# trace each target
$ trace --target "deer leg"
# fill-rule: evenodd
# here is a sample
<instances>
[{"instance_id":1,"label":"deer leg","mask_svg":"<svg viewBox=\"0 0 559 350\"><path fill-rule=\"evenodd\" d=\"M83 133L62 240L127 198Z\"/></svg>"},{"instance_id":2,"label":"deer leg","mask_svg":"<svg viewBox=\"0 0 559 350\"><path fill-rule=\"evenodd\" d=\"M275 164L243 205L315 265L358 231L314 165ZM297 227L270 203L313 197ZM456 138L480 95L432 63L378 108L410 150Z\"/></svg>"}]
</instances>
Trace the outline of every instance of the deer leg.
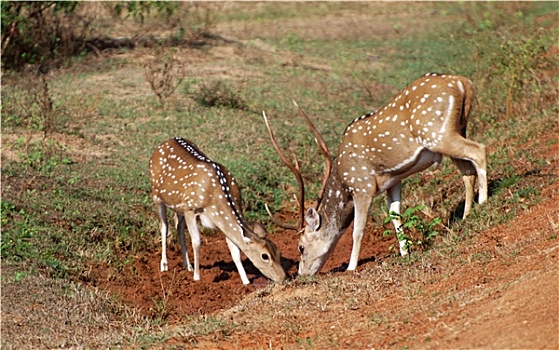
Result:
<instances>
[{"instance_id":1,"label":"deer leg","mask_svg":"<svg viewBox=\"0 0 559 350\"><path fill-rule=\"evenodd\" d=\"M186 224L185 219L183 214L177 214L176 218L177 232L178 237L181 248L181 250L183 261L183 268L189 271L193 271L192 265L190 264L186 245L185 238L185 230Z\"/></svg>"},{"instance_id":2,"label":"deer leg","mask_svg":"<svg viewBox=\"0 0 559 350\"><path fill-rule=\"evenodd\" d=\"M250 282L247 276L241 261L241 257L240 250L228 237L226 237L226 241L228 246L234 263L235 263L243 284L247 285L251 283Z\"/></svg>"},{"instance_id":3,"label":"deer leg","mask_svg":"<svg viewBox=\"0 0 559 350\"><path fill-rule=\"evenodd\" d=\"M463 175L463 181L465 185L466 194L465 199L465 204L463 216L463 219L465 219L471 210L474 196L474 191L476 176L476 170L474 166L470 161L461 159L451 158L460 171Z\"/></svg>"},{"instance_id":4,"label":"deer leg","mask_svg":"<svg viewBox=\"0 0 559 350\"><path fill-rule=\"evenodd\" d=\"M160 219L161 245L162 243L162 255L160 265L160 271L168 271L168 263L166 251L167 242L168 226L166 207L164 203L160 202L161 203L157 203L157 208Z\"/></svg>"},{"instance_id":5,"label":"deer leg","mask_svg":"<svg viewBox=\"0 0 559 350\"><path fill-rule=\"evenodd\" d=\"M458 135L455 137L450 138L452 143L450 144L441 144L439 152L452 158L455 163L459 168L463 175L473 175L477 173L477 177L479 185L479 196L478 203L484 203L487 199L487 194L488 190L487 183L487 163L486 146L464 138ZM472 162L469 166L466 162Z\"/></svg>"},{"instance_id":6,"label":"deer leg","mask_svg":"<svg viewBox=\"0 0 559 350\"><path fill-rule=\"evenodd\" d=\"M186 212L184 216L185 220L191 239L193 249L194 261L194 270L193 279L196 281L200 280L200 274L199 261L201 241L200 234L195 214ZM184 233L183 235L183 241L184 239Z\"/></svg>"},{"instance_id":7,"label":"deer leg","mask_svg":"<svg viewBox=\"0 0 559 350\"><path fill-rule=\"evenodd\" d=\"M353 243L351 255L349 263L347 270L352 271L357 268L360 250L367 222L369 210L372 202L372 197L368 195L364 196L360 196L359 198L354 198L355 207L354 216L353 239Z\"/></svg>"},{"instance_id":8,"label":"deer leg","mask_svg":"<svg viewBox=\"0 0 559 350\"><path fill-rule=\"evenodd\" d=\"M389 215L393 213L397 214L392 217L392 221L396 234L397 239L398 239L400 255L405 257L408 253L407 242L406 238L402 238L403 229L402 231L402 223L400 219L401 192L402 186L401 181L399 181L387 190L387 203Z\"/></svg>"}]
</instances>

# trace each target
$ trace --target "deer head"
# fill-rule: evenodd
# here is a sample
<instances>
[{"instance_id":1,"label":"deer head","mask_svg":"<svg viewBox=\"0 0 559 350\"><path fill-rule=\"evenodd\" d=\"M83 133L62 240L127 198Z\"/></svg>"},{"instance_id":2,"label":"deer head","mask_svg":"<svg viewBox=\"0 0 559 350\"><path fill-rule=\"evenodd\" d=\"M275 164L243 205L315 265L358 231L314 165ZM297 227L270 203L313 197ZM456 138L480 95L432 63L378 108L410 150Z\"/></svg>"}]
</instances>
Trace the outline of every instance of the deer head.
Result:
<instances>
[{"instance_id":1,"label":"deer head","mask_svg":"<svg viewBox=\"0 0 559 350\"><path fill-rule=\"evenodd\" d=\"M334 249L342 233L354 221L352 250L348 270L353 270L357 267L360 248L372 200L377 195L387 191L389 212L400 213L401 183L403 179L441 161L443 155L449 156L461 171L466 188L465 218L471 209L476 175L479 181L479 203L483 203L487 198L486 157L485 146L465 138L468 117L474 97L472 82L463 77L450 75L426 74L401 91L383 108L355 119L345 129L331 172L326 172L317 207L308 209L304 214L305 228L299 242L300 259L299 275L314 275L321 269ZM407 241L401 239L399 243L401 255L407 254ZM402 231L400 219L394 218L393 223L396 231ZM313 124L300 108L300 112L308 123ZM320 150L324 154L328 154L327 150ZM311 128L319 138L319 133ZM279 149L272 140L278 153Z\"/></svg>"},{"instance_id":2,"label":"deer head","mask_svg":"<svg viewBox=\"0 0 559 350\"><path fill-rule=\"evenodd\" d=\"M185 246L184 232L185 226L188 227L194 252L194 280L200 280L199 264L200 236L197 221L198 217L203 225L210 228L218 228L224 233L234 261L244 284L250 283L243 268L240 257L240 249L244 252L254 265L267 277L276 282L282 281L287 277L280 263L281 255L274 243L269 239L263 225L255 224L253 229L249 228L241 212L241 195L235 179L223 166L211 160L199 150L195 144L182 138L175 138L166 141L156 148L150 160L150 177L152 188L152 197L157 206L161 222L162 248L161 271L168 270L166 251L167 221L165 209L169 208L178 214L177 229L182 251L185 267L192 271Z\"/></svg>"}]
</instances>

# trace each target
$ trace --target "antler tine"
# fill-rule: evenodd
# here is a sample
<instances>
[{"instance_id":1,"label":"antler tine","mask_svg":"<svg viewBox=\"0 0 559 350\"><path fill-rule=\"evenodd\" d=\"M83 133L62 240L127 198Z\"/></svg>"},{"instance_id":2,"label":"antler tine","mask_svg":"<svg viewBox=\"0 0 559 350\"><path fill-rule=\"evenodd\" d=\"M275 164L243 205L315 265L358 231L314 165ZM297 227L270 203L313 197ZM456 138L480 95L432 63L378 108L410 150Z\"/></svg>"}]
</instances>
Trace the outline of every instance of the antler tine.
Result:
<instances>
[{"instance_id":1,"label":"antler tine","mask_svg":"<svg viewBox=\"0 0 559 350\"><path fill-rule=\"evenodd\" d=\"M295 100L292 100L294 104L298 109L299 113L303 116L312 132L314 133L316 137L315 140L318 146L321 153L325 159L325 172L321 188L319 192L316 207L318 209L323 197L326 187L327 182L331 172L332 164L330 152L326 143L319 132L310 119L298 104Z\"/></svg>"},{"instance_id":2,"label":"antler tine","mask_svg":"<svg viewBox=\"0 0 559 350\"><path fill-rule=\"evenodd\" d=\"M302 176L300 171L299 164L297 159L294 154L295 164L294 166L284 155L279 147L277 143L273 132L270 126L266 115L263 110L263 115L266 126L271 140L275 150L284 164L288 167L295 176L297 180L299 187L299 217L298 221L297 226L290 225L283 223L279 221L274 218L269 210L267 205L265 205L269 215L274 223L279 226L288 229L299 231L303 230L304 204L304 184Z\"/></svg>"}]
</instances>

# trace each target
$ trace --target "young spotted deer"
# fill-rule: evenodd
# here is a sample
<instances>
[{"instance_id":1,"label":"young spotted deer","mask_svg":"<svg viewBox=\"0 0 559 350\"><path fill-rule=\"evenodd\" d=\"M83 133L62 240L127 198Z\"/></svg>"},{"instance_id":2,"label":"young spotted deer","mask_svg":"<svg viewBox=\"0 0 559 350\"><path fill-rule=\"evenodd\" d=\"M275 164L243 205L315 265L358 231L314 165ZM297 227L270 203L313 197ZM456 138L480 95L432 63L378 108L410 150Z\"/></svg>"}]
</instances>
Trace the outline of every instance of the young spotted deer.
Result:
<instances>
[{"instance_id":1,"label":"young spotted deer","mask_svg":"<svg viewBox=\"0 0 559 350\"><path fill-rule=\"evenodd\" d=\"M186 248L184 231L186 225L190 234L194 255L194 280L200 280L199 261L201 240L197 222L197 217L206 228L218 228L225 234L227 244L243 284L250 284L242 264L240 252L242 250L256 267L266 276L276 282L284 281L286 275L280 262L282 256L272 241L268 239L265 229L259 224L255 224L254 229L250 229L242 215L240 191L234 178L222 165L212 161L206 156L192 142L177 137L166 141L157 147L152 156L149 165L153 199L157 207L161 223L162 256L160 269L165 272L168 268L166 252L166 240L168 229L166 207L177 213L177 230L182 252L185 268L192 272Z\"/></svg>"},{"instance_id":2,"label":"young spotted deer","mask_svg":"<svg viewBox=\"0 0 559 350\"><path fill-rule=\"evenodd\" d=\"M352 250L348 270L356 270L360 248L373 197L387 191L389 212L400 213L402 180L431 166L440 163L443 155L450 157L463 175L466 191L464 218L468 215L472 206L476 174L479 182L479 204L487 200L486 153L485 146L465 138L467 121L474 98L474 91L471 81L461 76L432 74L426 74L401 91L383 108L354 120L346 128L334 162L330 165L329 152L323 140L321 151L327 158L327 169L317 206L306 211L304 218L306 226L299 242L300 261L299 275L314 275L320 270L335 247L342 233L354 221ZM407 254L405 238L399 242L401 256ZM396 231L401 233L401 221L394 217L393 222ZM270 136L278 154L285 160L276 144L268 125ZM312 123L299 107L299 112L303 115L310 127ZM321 136L315 128L311 127L319 140Z\"/></svg>"}]
</instances>

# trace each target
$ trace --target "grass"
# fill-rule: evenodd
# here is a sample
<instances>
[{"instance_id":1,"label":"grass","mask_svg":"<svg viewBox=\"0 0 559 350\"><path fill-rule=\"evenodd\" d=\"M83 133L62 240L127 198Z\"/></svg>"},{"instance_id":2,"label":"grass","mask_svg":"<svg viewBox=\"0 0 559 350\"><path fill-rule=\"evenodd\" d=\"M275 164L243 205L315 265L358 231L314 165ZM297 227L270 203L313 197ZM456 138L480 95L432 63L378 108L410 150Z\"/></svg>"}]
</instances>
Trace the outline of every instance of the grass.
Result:
<instances>
[{"instance_id":1,"label":"grass","mask_svg":"<svg viewBox=\"0 0 559 350\"><path fill-rule=\"evenodd\" d=\"M445 254L452 254L451 246L466 241L470 235L507 221L541 200L541 189L556 179L538 173L546 164L529 146L519 149L550 130L559 131L557 102L558 62L553 52L558 34L556 21L546 22L539 17L558 13L553 3L441 3L422 6L437 12L446 24L443 31L428 22L416 32L399 23L384 33L391 41L364 34L355 38L331 37L293 32L285 35L272 31L248 33L248 39L258 38L281 50L281 54L266 54L249 47L242 48L243 62L226 57L219 65L232 66L246 72L241 79L212 75L186 78L163 109L146 82L141 67L131 54L79 65L48 78L50 96L54 101L54 113L47 119L40 103L32 98L39 90L37 83L16 72L5 72L2 94L2 280L3 289L31 281L38 290L43 282L69 291L74 296L84 292L76 284L91 264L102 262L123 268L132 263L136 253L157 248L157 224L149 195L147 161L155 146L170 136L181 135L197 143L211 158L227 166L240 182L249 221L267 221L263 203L280 209L296 184L290 173L280 165L267 137L260 111L266 110L281 147L292 149L300 160L309 189L307 200L317 193L323 166L312 136L290 102L294 98L317 123L333 153L336 149L343 129L355 117L381 106L398 90L426 71L450 72L469 76L476 84L478 102L471 118L470 137L489 146L490 202L479 211L477 205L466 222L451 220L452 212L464 198L460 176L447 159L431 181L418 174L404 182L404 207L425 205L425 193L434 198L432 212L444 219L443 246L431 248ZM225 4L220 21L233 24L254 22L260 25L280 20L304 21L305 16L321 17L338 10L357 15L370 6L349 3L312 6L305 4L265 4L247 14ZM303 282L304 288L320 289L332 297L316 309L353 310L389 281L373 286L333 279L327 282ZM219 339L226 338L235 326L210 317L193 323L190 330L182 335L186 339L216 333ZM129 338L110 341L154 344L163 340L143 333L146 320L135 318ZM368 324L383 328L408 316L369 314ZM207 101L218 85L224 88L230 100L216 105L195 101ZM377 198L373 207L373 220L380 225L386 216L385 198ZM318 348L322 339L295 338L301 348ZM334 297L346 295L354 288L369 291L341 302ZM286 307L296 310L314 298L302 297ZM288 322L286 332L296 338L300 328ZM121 306L110 306L110 317L122 316ZM343 347L343 340L330 336L325 342ZM383 266L369 273L383 281ZM406 290L412 295L423 291L412 283ZM516 255L516 247L504 248L502 255ZM314 63L325 63L329 69L308 69ZM380 10L391 16L398 12L387 5ZM93 300L109 300L104 296L87 296ZM285 58L302 56L297 63ZM425 270L418 280L430 278ZM414 269L426 262L414 262ZM263 56L263 61L249 60Z\"/></svg>"}]
</instances>

